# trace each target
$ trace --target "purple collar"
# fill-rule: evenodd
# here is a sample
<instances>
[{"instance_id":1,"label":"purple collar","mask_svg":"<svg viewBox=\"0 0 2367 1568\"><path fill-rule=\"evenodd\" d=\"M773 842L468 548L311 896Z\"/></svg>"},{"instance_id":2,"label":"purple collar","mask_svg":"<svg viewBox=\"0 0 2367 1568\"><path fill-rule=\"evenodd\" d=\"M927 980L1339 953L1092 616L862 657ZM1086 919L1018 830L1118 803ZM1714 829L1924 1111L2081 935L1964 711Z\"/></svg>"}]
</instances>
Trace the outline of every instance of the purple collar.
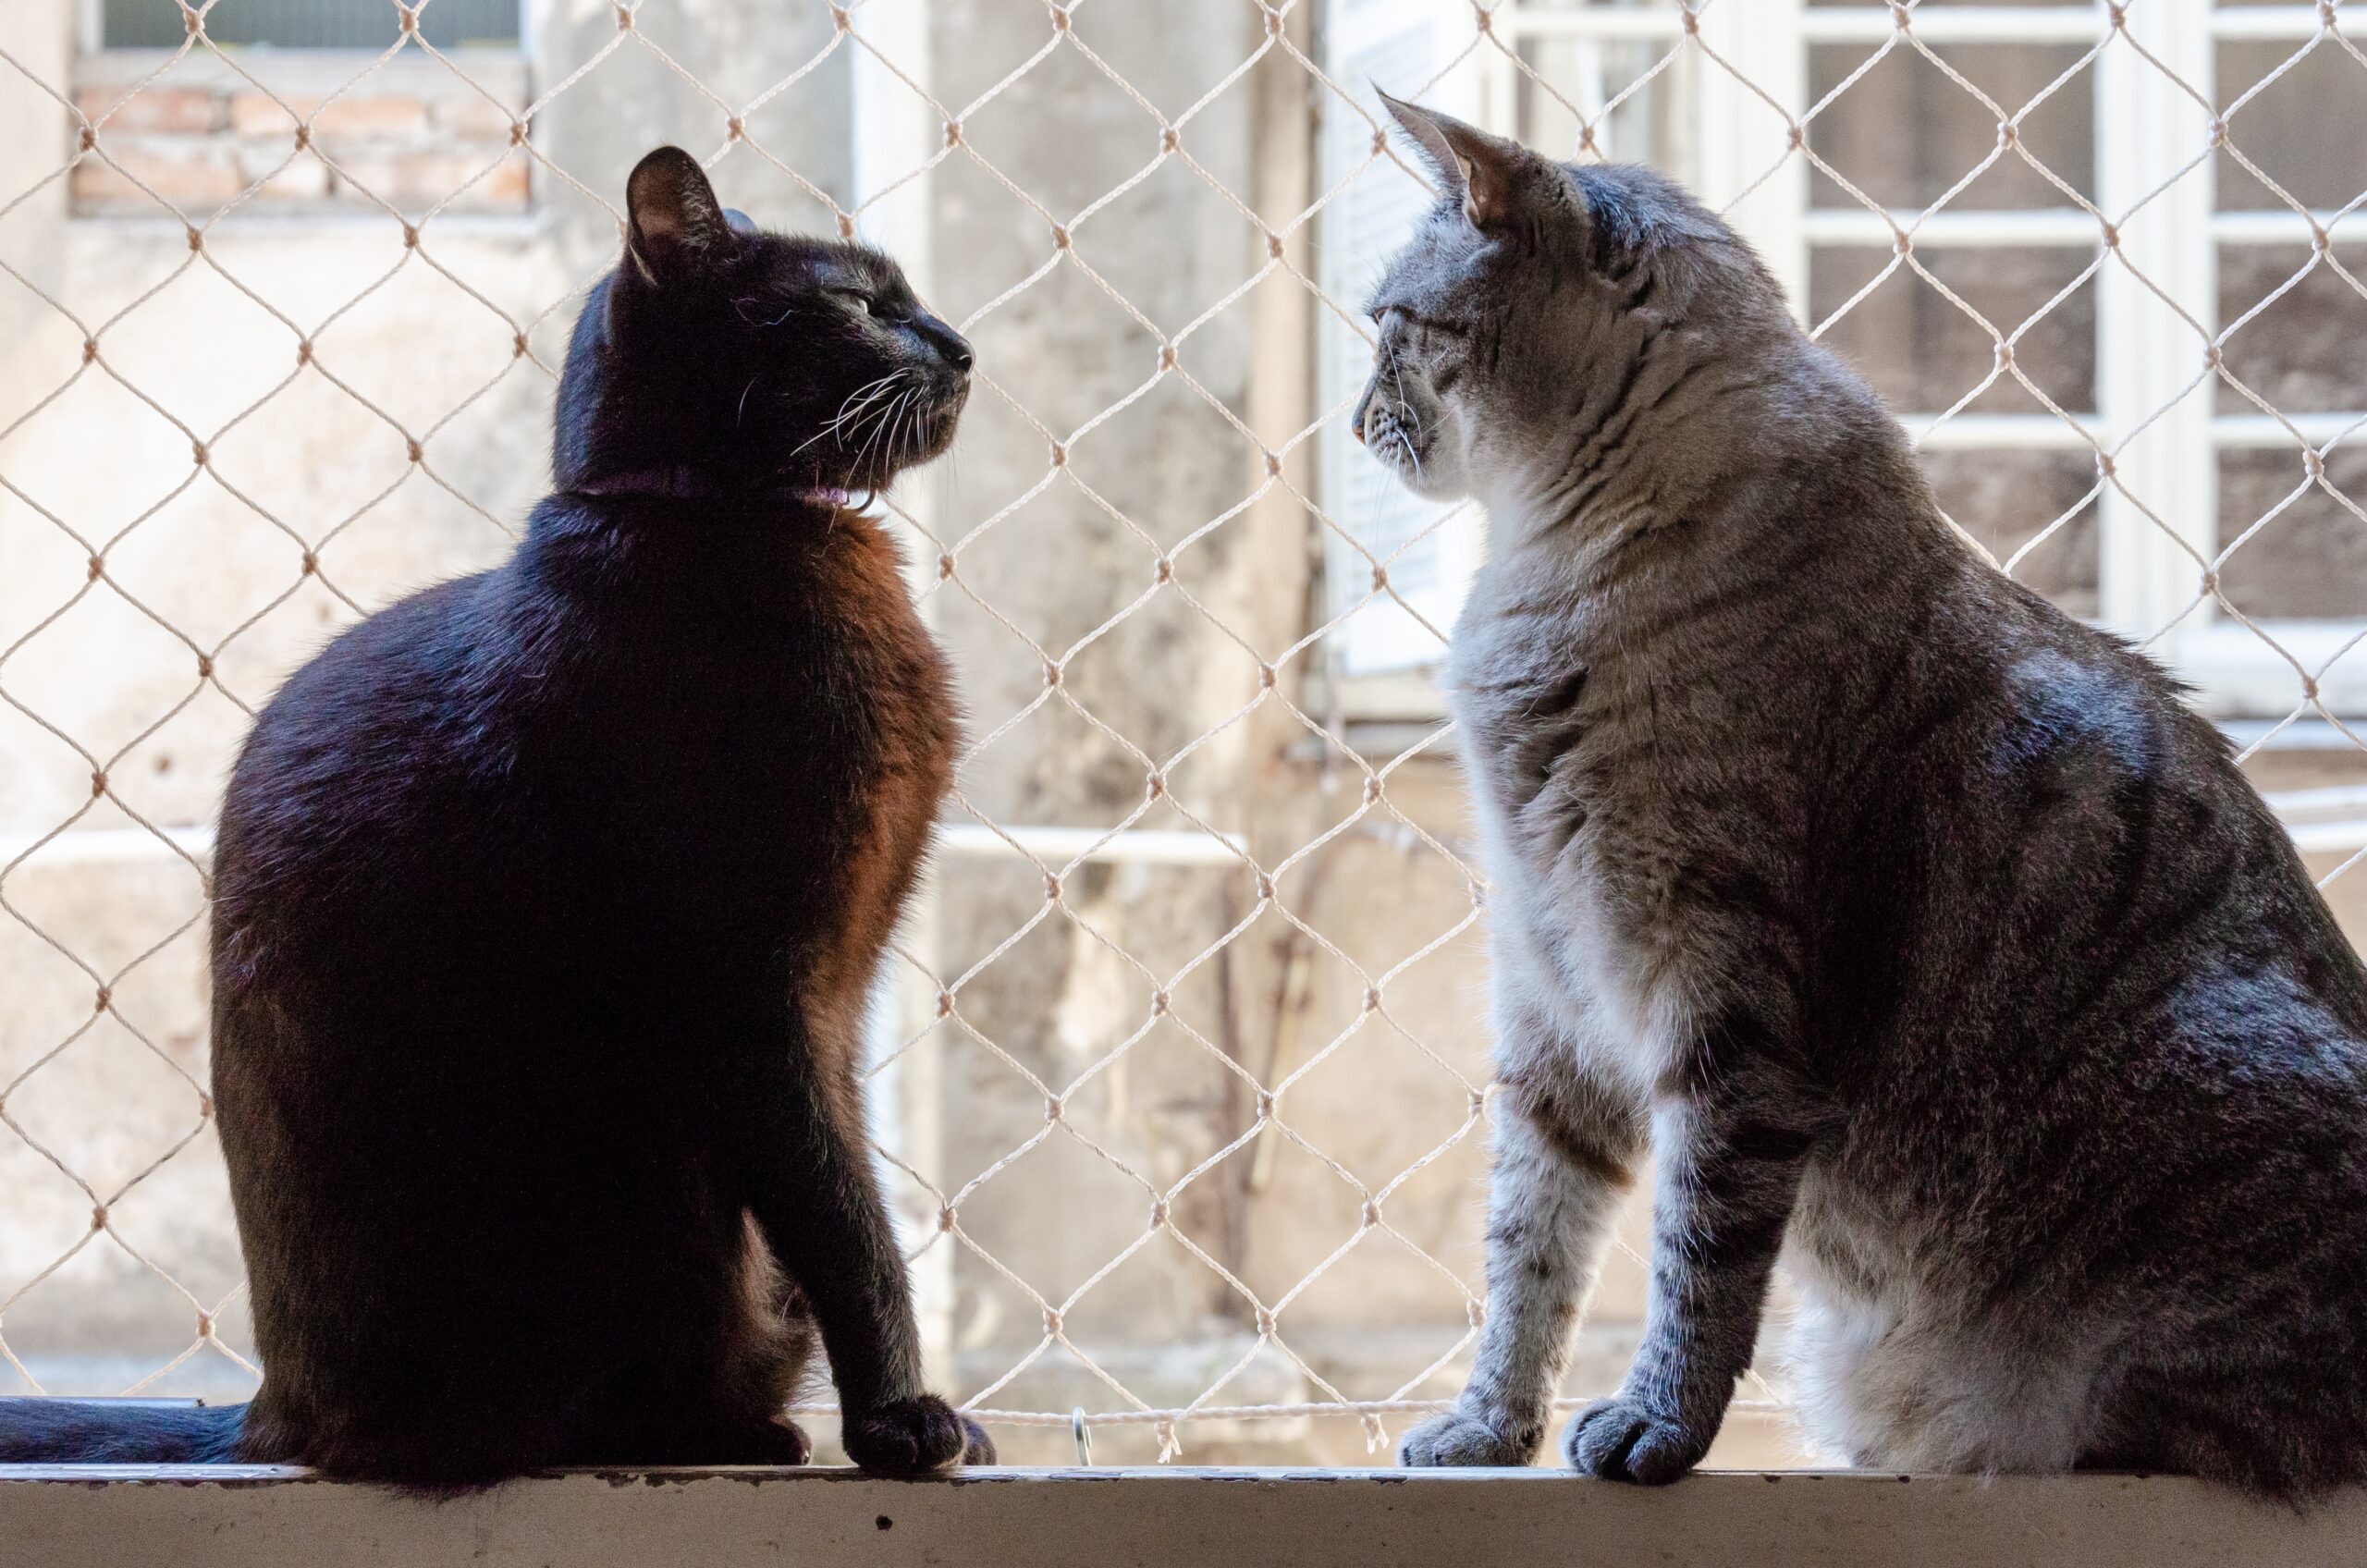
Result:
<instances>
[{"instance_id":1,"label":"purple collar","mask_svg":"<svg viewBox=\"0 0 2367 1568\"><path fill-rule=\"evenodd\" d=\"M730 497L762 497L844 509L854 507L852 493L843 488L785 485L750 488L723 485L688 468L677 466L627 471L568 487L568 493L592 496L643 496L717 499Z\"/></svg>"}]
</instances>

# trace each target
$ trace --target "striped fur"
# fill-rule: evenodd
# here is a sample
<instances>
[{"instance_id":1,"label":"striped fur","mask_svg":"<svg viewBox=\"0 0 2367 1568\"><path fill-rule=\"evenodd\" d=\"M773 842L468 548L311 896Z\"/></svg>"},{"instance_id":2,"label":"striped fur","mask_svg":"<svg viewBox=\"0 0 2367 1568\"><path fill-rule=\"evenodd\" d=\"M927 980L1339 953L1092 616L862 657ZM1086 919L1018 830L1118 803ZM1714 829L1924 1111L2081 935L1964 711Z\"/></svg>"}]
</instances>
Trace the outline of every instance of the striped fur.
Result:
<instances>
[{"instance_id":1,"label":"striped fur","mask_svg":"<svg viewBox=\"0 0 2367 1568\"><path fill-rule=\"evenodd\" d=\"M1502 1077L1490 1243L1490 1317L1459 1407L1405 1438L1406 1464L1525 1464L1533 1452L1618 1195L1650 1147L1657 1175L1650 1303L1643 1341L1621 1392L1578 1414L1563 1449L1580 1470L1640 1482L1674 1479L1705 1453L1754 1350L1773 1264L1784 1253L1807 1301L1796 1357L1813 1437L1850 1461L1889 1468L2040 1471L2103 1464L2192 1472L2273 1495L2308 1496L2367 1472L2367 974L2223 741L2152 663L2001 577L1953 539L1897 426L1851 372L1800 334L1749 250L1673 184L1640 168L1562 166L1441 116L1399 109L1449 195L1379 288L1380 355L1356 422L1367 446L1423 494L1483 500L1495 543L1456 631L1450 681L1489 865Z\"/></svg>"}]
</instances>

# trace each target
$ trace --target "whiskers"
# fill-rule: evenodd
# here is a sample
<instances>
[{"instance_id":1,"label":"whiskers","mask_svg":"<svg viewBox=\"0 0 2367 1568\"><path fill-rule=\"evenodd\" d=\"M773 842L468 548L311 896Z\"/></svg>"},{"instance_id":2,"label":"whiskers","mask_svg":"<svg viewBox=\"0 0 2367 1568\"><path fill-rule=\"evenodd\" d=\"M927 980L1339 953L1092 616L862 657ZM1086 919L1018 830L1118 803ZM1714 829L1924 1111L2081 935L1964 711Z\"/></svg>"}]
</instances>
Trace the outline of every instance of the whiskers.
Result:
<instances>
[{"instance_id":1,"label":"whiskers","mask_svg":"<svg viewBox=\"0 0 2367 1568\"><path fill-rule=\"evenodd\" d=\"M910 368L901 368L860 386L847 396L832 419L789 454L792 459L826 437L845 447L877 414L884 417L884 411L899 383L909 380L914 374Z\"/></svg>"}]
</instances>

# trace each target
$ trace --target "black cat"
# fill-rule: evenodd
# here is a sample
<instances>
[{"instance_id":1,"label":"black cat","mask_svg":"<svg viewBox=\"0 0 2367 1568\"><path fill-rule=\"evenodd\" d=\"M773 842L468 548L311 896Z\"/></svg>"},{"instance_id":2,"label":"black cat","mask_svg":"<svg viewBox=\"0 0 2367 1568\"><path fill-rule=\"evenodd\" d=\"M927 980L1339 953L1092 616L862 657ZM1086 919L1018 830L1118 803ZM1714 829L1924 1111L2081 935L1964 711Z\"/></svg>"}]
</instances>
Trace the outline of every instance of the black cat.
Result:
<instances>
[{"instance_id":1,"label":"black cat","mask_svg":"<svg viewBox=\"0 0 2367 1568\"><path fill-rule=\"evenodd\" d=\"M922 859L957 743L956 714L943 661L912 607L891 544L845 500L944 449L967 395L970 347L918 302L892 263L862 247L762 234L722 208L695 160L664 147L632 174L627 254L582 311L558 396L557 484L505 566L411 596L354 627L293 677L262 714L228 785L214 877L214 1081L265 1376L251 1405L173 1411L43 1400L0 1401L0 1461L279 1461L415 1488L460 1488L568 1464L802 1463L808 1441L780 1413L819 1336L841 1397L846 1451L864 1467L903 1474L993 1457L984 1434L924 1389L908 1280L867 1158L856 1071L867 986Z\"/></svg>"}]
</instances>

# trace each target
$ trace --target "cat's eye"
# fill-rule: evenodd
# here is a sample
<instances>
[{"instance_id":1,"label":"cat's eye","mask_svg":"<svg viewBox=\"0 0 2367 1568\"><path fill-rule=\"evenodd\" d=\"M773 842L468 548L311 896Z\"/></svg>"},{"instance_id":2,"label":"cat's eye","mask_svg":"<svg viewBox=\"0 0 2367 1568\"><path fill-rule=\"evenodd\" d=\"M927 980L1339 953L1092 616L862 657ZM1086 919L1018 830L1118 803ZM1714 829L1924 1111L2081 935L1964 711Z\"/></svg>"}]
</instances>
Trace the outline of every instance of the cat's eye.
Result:
<instances>
[{"instance_id":1,"label":"cat's eye","mask_svg":"<svg viewBox=\"0 0 2367 1568\"><path fill-rule=\"evenodd\" d=\"M876 304L870 295L859 289L846 288L835 288L825 291L847 303L861 313L869 316L877 313Z\"/></svg>"}]
</instances>

